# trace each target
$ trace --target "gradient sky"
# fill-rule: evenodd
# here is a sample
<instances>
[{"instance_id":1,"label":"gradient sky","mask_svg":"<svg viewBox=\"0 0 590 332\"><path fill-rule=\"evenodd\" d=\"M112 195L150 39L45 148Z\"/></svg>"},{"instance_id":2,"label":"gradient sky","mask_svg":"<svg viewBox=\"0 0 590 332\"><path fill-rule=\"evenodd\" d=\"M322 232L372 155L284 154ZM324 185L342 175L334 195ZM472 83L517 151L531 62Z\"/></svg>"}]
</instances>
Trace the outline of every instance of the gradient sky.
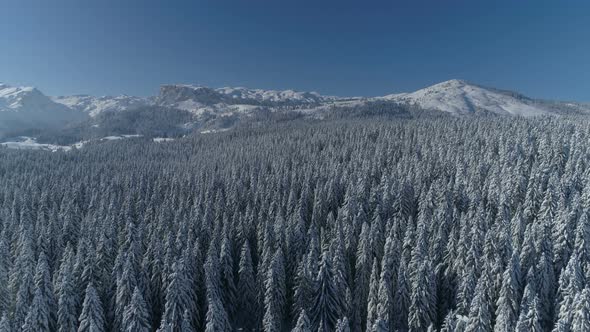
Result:
<instances>
[{"instance_id":1,"label":"gradient sky","mask_svg":"<svg viewBox=\"0 0 590 332\"><path fill-rule=\"evenodd\" d=\"M216 87L227 86L245 86L254 88L310 90L333 95L379 95L413 90L452 78L459 78L484 85L516 90L530 96L567 100L590 101L590 1L508 0L495 1L453 0L374 1L322 0L159 1L145 0L22 0L14 1L0 0L0 81L15 85L33 85L50 95L84 94L115 94L148 95L157 93L159 85L165 83L193 83Z\"/></svg>"}]
</instances>

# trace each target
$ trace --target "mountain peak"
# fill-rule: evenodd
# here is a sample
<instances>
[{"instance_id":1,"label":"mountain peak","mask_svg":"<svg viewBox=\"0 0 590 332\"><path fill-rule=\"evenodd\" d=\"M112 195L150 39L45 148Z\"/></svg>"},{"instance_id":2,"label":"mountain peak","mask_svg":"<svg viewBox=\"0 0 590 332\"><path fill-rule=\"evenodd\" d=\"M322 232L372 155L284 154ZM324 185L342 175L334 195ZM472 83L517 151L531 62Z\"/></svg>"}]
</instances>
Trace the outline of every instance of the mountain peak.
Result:
<instances>
[{"instance_id":1,"label":"mountain peak","mask_svg":"<svg viewBox=\"0 0 590 332\"><path fill-rule=\"evenodd\" d=\"M507 115L530 116L547 114L551 111L534 103L534 101L518 94L469 83L463 80L457 79L452 79L409 93L404 94L387 96L388 99L402 103L415 105L424 109L444 111L456 115L463 115L474 114L480 112L485 112L500 115Z\"/></svg>"}]
</instances>

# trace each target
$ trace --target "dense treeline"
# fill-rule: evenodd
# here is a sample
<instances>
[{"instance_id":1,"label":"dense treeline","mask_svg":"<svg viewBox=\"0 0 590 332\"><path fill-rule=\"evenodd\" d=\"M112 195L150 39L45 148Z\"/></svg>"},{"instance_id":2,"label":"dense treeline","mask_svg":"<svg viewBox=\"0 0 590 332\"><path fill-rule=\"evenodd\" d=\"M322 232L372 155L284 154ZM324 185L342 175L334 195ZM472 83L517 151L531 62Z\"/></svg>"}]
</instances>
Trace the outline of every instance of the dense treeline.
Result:
<instances>
[{"instance_id":1,"label":"dense treeline","mask_svg":"<svg viewBox=\"0 0 590 332\"><path fill-rule=\"evenodd\" d=\"M590 166L590 122L579 118L507 119L439 119L339 122L302 126L286 125L197 136L169 143L150 143L139 140L92 145L69 152L0 151L0 331L229 331L234 330L307 331L590 331Z\"/></svg>"}]
</instances>

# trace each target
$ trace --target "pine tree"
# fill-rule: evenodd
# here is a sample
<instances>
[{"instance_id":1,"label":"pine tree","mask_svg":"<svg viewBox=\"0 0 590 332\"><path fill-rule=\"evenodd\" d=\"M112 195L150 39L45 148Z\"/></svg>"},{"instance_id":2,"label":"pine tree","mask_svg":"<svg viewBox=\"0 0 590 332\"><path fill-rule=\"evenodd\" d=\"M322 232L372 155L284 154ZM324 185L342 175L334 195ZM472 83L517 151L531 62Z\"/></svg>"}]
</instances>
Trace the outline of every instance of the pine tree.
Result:
<instances>
[{"instance_id":1,"label":"pine tree","mask_svg":"<svg viewBox=\"0 0 590 332\"><path fill-rule=\"evenodd\" d=\"M239 316L237 325L243 327L248 330L252 330L256 325L258 315L256 293L256 285L249 243L246 239L242 247L240 258L238 276L239 277L238 284L238 308L237 312Z\"/></svg>"},{"instance_id":2,"label":"pine tree","mask_svg":"<svg viewBox=\"0 0 590 332\"><path fill-rule=\"evenodd\" d=\"M224 225L223 238L221 243L220 256L220 269L221 285L223 292L223 302L227 312L232 321L234 318L237 300L234 271L233 254L233 250L231 240L228 233L228 228Z\"/></svg>"},{"instance_id":3,"label":"pine tree","mask_svg":"<svg viewBox=\"0 0 590 332\"><path fill-rule=\"evenodd\" d=\"M518 320L519 308L520 305L518 301L520 288L519 283L520 278L519 274L520 272L518 264L518 257L515 253L512 257L511 262L504 272L502 278L502 284L499 297L497 302L496 317L496 322L494 326L494 331L499 332L510 331L514 329Z\"/></svg>"},{"instance_id":4,"label":"pine tree","mask_svg":"<svg viewBox=\"0 0 590 332\"><path fill-rule=\"evenodd\" d=\"M332 243L333 253L332 271L333 279L333 284L335 292L335 300L337 308L336 311L336 316L340 318L349 315L351 311L351 305L346 296L350 296L349 277L349 270L345 250L345 242L343 234L342 224L339 221L336 226L336 234Z\"/></svg>"},{"instance_id":5,"label":"pine tree","mask_svg":"<svg viewBox=\"0 0 590 332\"><path fill-rule=\"evenodd\" d=\"M282 328L282 324L285 307L285 283L284 266L282 250L278 248L275 253L266 276L264 304L265 309L263 321L263 325L265 332L269 332L280 331Z\"/></svg>"},{"instance_id":6,"label":"pine tree","mask_svg":"<svg viewBox=\"0 0 590 332\"><path fill-rule=\"evenodd\" d=\"M337 324L335 331L338 332L350 332L350 329L348 319L345 317L344 317L338 321Z\"/></svg>"},{"instance_id":7,"label":"pine tree","mask_svg":"<svg viewBox=\"0 0 590 332\"><path fill-rule=\"evenodd\" d=\"M40 300L38 310L40 310L40 315L46 315L43 320L47 319L48 327L51 330L56 330L57 326L57 302L55 298L53 287L51 280L48 262L45 253L40 253L34 279L36 293L35 297L39 296Z\"/></svg>"},{"instance_id":8,"label":"pine tree","mask_svg":"<svg viewBox=\"0 0 590 332\"><path fill-rule=\"evenodd\" d=\"M332 268L331 263L332 259L327 249L322 255L322 259L320 265L320 270L316 279L316 286L313 303L311 310L311 315L314 328L322 328L327 331L331 331L335 326L338 319L338 304L336 301L336 296L333 281ZM324 325L319 325L321 321Z\"/></svg>"},{"instance_id":9,"label":"pine tree","mask_svg":"<svg viewBox=\"0 0 590 332\"><path fill-rule=\"evenodd\" d=\"M382 319L377 319L374 323L372 327L367 331L376 332L389 332L389 327L386 321ZM430 326L428 331L431 331Z\"/></svg>"},{"instance_id":10,"label":"pine tree","mask_svg":"<svg viewBox=\"0 0 590 332\"><path fill-rule=\"evenodd\" d=\"M121 274L117 281L115 304L115 320L114 325L117 329L121 329L124 316L125 309L131 301L134 289L137 287L137 272L134 268L133 259L133 255L126 255L125 263Z\"/></svg>"},{"instance_id":11,"label":"pine tree","mask_svg":"<svg viewBox=\"0 0 590 332\"><path fill-rule=\"evenodd\" d=\"M12 332L13 330L9 319L8 318L7 314L3 314L1 319L0 320L0 332Z\"/></svg>"},{"instance_id":12,"label":"pine tree","mask_svg":"<svg viewBox=\"0 0 590 332\"><path fill-rule=\"evenodd\" d=\"M208 310L206 316L206 323L205 332L215 332L219 331L223 332L227 332L231 331L231 326L221 300L218 295L217 291L212 290L208 290L207 300L208 306Z\"/></svg>"},{"instance_id":13,"label":"pine tree","mask_svg":"<svg viewBox=\"0 0 590 332\"><path fill-rule=\"evenodd\" d=\"M123 317L123 322L122 326L124 332L147 332L151 331L151 327L149 314L147 310L145 302L138 288L135 287L131 301L125 309Z\"/></svg>"},{"instance_id":14,"label":"pine tree","mask_svg":"<svg viewBox=\"0 0 590 332\"><path fill-rule=\"evenodd\" d=\"M435 295L433 287L433 282L432 269L428 262L424 262L420 267L416 274L416 281L413 286L412 290L408 321L410 331L422 331L428 328L435 318L434 315Z\"/></svg>"},{"instance_id":15,"label":"pine tree","mask_svg":"<svg viewBox=\"0 0 590 332\"><path fill-rule=\"evenodd\" d=\"M9 289L9 268L11 263L10 254L7 241L4 238L4 234L0 234L0 315L4 315L11 304L10 299L11 297Z\"/></svg>"},{"instance_id":16,"label":"pine tree","mask_svg":"<svg viewBox=\"0 0 590 332\"><path fill-rule=\"evenodd\" d=\"M355 301L353 307L355 311L352 322L353 330L360 330L362 326L366 326L366 315L371 269L372 263L370 239L369 237L370 227L367 223L363 223L357 251L355 271L355 288L353 294L353 300Z\"/></svg>"},{"instance_id":17,"label":"pine tree","mask_svg":"<svg viewBox=\"0 0 590 332\"><path fill-rule=\"evenodd\" d=\"M528 306L528 309L526 313L521 313L518 321L516 327L516 331L521 332L529 331L532 332L540 332L544 331L541 322L540 306L539 304L538 297L535 296L532 301Z\"/></svg>"},{"instance_id":18,"label":"pine tree","mask_svg":"<svg viewBox=\"0 0 590 332\"><path fill-rule=\"evenodd\" d=\"M185 310L185 311L183 315L183 319L181 325L180 332L192 332L197 331L193 328L191 320L192 321L191 315L188 310Z\"/></svg>"},{"instance_id":19,"label":"pine tree","mask_svg":"<svg viewBox=\"0 0 590 332\"><path fill-rule=\"evenodd\" d=\"M24 325L22 327L22 332L41 332L50 331L49 324L49 308L46 304L46 299L43 298L43 293L41 289L37 288L34 298L33 302L26 317Z\"/></svg>"},{"instance_id":20,"label":"pine tree","mask_svg":"<svg viewBox=\"0 0 590 332\"><path fill-rule=\"evenodd\" d=\"M79 323L78 332L101 332L106 331L105 327L105 323L103 309L102 304L94 287L91 283L86 289L85 298L83 304L82 312L79 318Z\"/></svg>"},{"instance_id":21,"label":"pine tree","mask_svg":"<svg viewBox=\"0 0 590 332\"><path fill-rule=\"evenodd\" d=\"M58 326L59 332L73 332L77 330L78 322L78 315L77 310L81 303L79 303L73 273L73 262L71 257L65 258L61 265L60 269L63 275L59 281L58 294Z\"/></svg>"},{"instance_id":22,"label":"pine tree","mask_svg":"<svg viewBox=\"0 0 590 332\"><path fill-rule=\"evenodd\" d=\"M310 332L312 331L311 324L305 310L302 310L296 323L296 326L290 331L293 332Z\"/></svg>"},{"instance_id":23,"label":"pine tree","mask_svg":"<svg viewBox=\"0 0 590 332\"><path fill-rule=\"evenodd\" d=\"M476 287L475 294L471 304L471 308L469 312L466 332L470 332L491 331L492 327L492 323L491 306L489 294L490 282L487 270L485 270L480 278Z\"/></svg>"},{"instance_id":24,"label":"pine tree","mask_svg":"<svg viewBox=\"0 0 590 332\"><path fill-rule=\"evenodd\" d=\"M26 229L19 229L19 239L17 245L17 254L9 282L11 290L16 293L16 297L14 305L13 321L12 326L22 326L27 315L34 296L34 284L33 277L35 264L34 259L33 246L30 231L27 227Z\"/></svg>"},{"instance_id":25,"label":"pine tree","mask_svg":"<svg viewBox=\"0 0 590 332\"><path fill-rule=\"evenodd\" d=\"M590 331L590 290L587 286L577 297L574 304L575 308L575 312L573 316L572 331Z\"/></svg>"},{"instance_id":26,"label":"pine tree","mask_svg":"<svg viewBox=\"0 0 590 332\"><path fill-rule=\"evenodd\" d=\"M377 261L374 259L370 280L369 294L368 298L367 317L367 323L366 330L370 331L373 329L378 318L377 316L378 314L377 308L379 300L379 279L378 274L379 274Z\"/></svg>"},{"instance_id":27,"label":"pine tree","mask_svg":"<svg viewBox=\"0 0 590 332\"><path fill-rule=\"evenodd\" d=\"M393 328L399 330L408 330L408 314L412 299L409 281L409 278L406 272L406 265L402 260L399 270L397 283L396 281L397 289L394 295L394 308L396 308L394 314L393 324Z\"/></svg>"}]
</instances>

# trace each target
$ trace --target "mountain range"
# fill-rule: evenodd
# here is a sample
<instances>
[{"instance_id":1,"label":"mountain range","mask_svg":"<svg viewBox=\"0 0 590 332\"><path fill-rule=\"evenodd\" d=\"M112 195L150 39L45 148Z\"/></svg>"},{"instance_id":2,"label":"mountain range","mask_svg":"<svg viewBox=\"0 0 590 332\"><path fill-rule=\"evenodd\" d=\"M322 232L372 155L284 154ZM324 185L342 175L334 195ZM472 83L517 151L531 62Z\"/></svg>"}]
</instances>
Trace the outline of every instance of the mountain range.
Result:
<instances>
[{"instance_id":1,"label":"mountain range","mask_svg":"<svg viewBox=\"0 0 590 332\"><path fill-rule=\"evenodd\" d=\"M325 96L314 92L282 91L254 89L239 87L214 88L184 84L162 85L158 95L149 97L122 96L106 96L98 97L86 95L63 96L51 97L32 87L14 87L0 83L0 136L13 136L21 132L31 131L35 133L47 130L59 131L65 128L76 128L86 130L97 130L102 127L102 134L110 134L109 128L122 122L126 123L118 131L129 130L134 135L138 126L157 128L159 124L154 119L164 119L169 127L190 131L197 128L203 131L230 128L245 121L271 119L287 119L300 118L323 119L335 116L339 118L369 114L414 116L419 111L437 115L466 116L492 115L497 116L528 116L578 114L590 114L590 104L541 100L527 97L515 92L486 87L454 79L412 92L373 97L345 97ZM162 116L160 112L173 112Z\"/></svg>"}]
</instances>

